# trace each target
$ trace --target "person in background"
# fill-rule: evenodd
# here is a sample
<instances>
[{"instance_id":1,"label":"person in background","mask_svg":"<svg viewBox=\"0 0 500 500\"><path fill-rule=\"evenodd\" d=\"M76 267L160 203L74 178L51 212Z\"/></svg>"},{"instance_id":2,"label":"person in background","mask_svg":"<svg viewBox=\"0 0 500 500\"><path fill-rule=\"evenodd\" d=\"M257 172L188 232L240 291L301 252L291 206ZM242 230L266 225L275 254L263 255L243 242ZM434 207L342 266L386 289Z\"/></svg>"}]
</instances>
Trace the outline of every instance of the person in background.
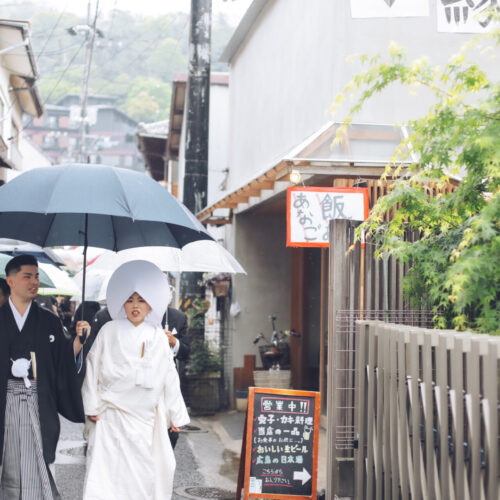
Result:
<instances>
[{"instance_id":1,"label":"person in background","mask_svg":"<svg viewBox=\"0 0 500 500\"><path fill-rule=\"evenodd\" d=\"M179 379L167 337L161 325L161 320L170 299L170 291L166 277L154 264L146 261L130 261L117 268L110 279L107 291L107 303L112 320L104 325L95 339L87 358L87 372L82 390L86 418L86 433L88 437L87 470L83 499L130 500L142 499L171 500L175 467L175 459L168 435L168 427L178 431L180 426L189 424L189 417L181 394Z\"/></svg>"},{"instance_id":2,"label":"person in background","mask_svg":"<svg viewBox=\"0 0 500 500\"><path fill-rule=\"evenodd\" d=\"M59 414L74 422L83 422L84 416L81 389L83 377L83 353L81 349L84 339L77 338L72 342L65 336L60 319L46 309L39 307L35 300L40 285L37 260L32 255L18 255L8 262L5 269L11 297L0 308L0 499L5 500L31 499L44 500L60 499L48 465L54 462L60 427ZM78 326L77 336L81 336L87 324L83 323Z\"/></svg>"},{"instance_id":3,"label":"person in background","mask_svg":"<svg viewBox=\"0 0 500 500\"><path fill-rule=\"evenodd\" d=\"M0 279L0 307L7 301L10 295L10 288L5 279L1 278Z\"/></svg>"},{"instance_id":4,"label":"person in background","mask_svg":"<svg viewBox=\"0 0 500 500\"><path fill-rule=\"evenodd\" d=\"M65 327L65 328L69 329L72 321L73 314L73 310L72 303L69 299L69 297L63 296L57 296L56 299L57 300L60 312L60 316Z\"/></svg>"}]
</instances>

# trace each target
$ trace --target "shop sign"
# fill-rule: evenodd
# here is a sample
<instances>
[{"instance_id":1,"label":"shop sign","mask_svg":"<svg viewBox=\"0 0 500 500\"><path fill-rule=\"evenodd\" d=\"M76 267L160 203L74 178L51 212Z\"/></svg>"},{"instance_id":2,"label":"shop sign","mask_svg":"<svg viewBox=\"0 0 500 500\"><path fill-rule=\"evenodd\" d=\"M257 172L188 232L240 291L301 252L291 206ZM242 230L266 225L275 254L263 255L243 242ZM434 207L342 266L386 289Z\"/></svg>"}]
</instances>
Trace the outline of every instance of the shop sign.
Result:
<instances>
[{"instance_id":1,"label":"shop sign","mask_svg":"<svg viewBox=\"0 0 500 500\"><path fill-rule=\"evenodd\" d=\"M369 211L368 188L360 188L356 187L344 188L300 187L289 187L287 191L287 247L329 247L329 220L334 219L346 219L356 221L364 221L368 216Z\"/></svg>"},{"instance_id":2,"label":"shop sign","mask_svg":"<svg viewBox=\"0 0 500 500\"><path fill-rule=\"evenodd\" d=\"M250 388L247 414L243 439L236 499L249 498L312 500L316 500L318 455L318 436L320 408L320 394L316 392L266 388Z\"/></svg>"}]
</instances>

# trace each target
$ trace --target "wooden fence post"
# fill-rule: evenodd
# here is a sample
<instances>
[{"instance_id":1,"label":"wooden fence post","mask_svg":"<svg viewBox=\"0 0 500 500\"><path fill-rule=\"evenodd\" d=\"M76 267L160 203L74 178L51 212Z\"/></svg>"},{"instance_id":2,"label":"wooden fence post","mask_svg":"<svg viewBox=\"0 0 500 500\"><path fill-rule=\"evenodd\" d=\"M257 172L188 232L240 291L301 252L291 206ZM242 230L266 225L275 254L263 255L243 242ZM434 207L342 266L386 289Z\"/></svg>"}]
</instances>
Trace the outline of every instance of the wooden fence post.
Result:
<instances>
[{"instance_id":1,"label":"wooden fence post","mask_svg":"<svg viewBox=\"0 0 500 500\"><path fill-rule=\"evenodd\" d=\"M334 496L353 496L354 488L354 466L353 459L345 461L345 452L337 448L337 441L338 409L342 404L343 395L338 383L341 372L338 371L336 351L340 348L339 343L342 338L337 328L336 318L339 311L348 309L349 299L349 290L348 269L346 255L349 243L348 237L350 221L338 219L330 221L329 280L328 331L328 363L327 428L328 451L327 456L327 498L334 498Z\"/></svg>"}]
</instances>

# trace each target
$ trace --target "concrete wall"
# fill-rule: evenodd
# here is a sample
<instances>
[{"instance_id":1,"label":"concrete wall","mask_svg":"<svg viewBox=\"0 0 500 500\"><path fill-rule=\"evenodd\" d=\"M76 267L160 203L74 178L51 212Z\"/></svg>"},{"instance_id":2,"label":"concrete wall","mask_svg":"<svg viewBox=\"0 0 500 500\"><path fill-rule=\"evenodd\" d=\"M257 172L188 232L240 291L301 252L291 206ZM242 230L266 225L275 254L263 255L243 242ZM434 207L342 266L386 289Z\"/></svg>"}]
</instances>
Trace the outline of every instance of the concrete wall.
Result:
<instances>
[{"instance_id":1,"label":"concrete wall","mask_svg":"<svg viewBox=\"0 0 500 500\"><path fill-rule=\"evenodd\" d=\"M352 19L349 1L315 0L270 0L251 28L246 38L230 62L230 142L229 162L231 169L229 187L234 190L317 130L332 117L329 110L335 96L361 67L355 63L346 63L346 57L355 54L387 54L391 40L407 48L410 59L426 54L437 64L443 63L465 42L472 37L467 34L449 34L437 32L436 9L432 0L429 17L403 18ZM429 102L429 95L424 91L415 96L410 96L407 90L395 87L381 97L374 98L355 119L359 122L392 124L405 118L417 117ZM341 121L345 113L338 113L335 119Z\"/></svg>"},{"instance_id":2,"label":"concrete wall","mask_svg":"<svg viewBox=\"0 0 500 500\"><path fill-rule=\"evenodd\" d=\"M233 301L237 301L242 311L231 320L233 361L233 366L243 366L243 355L254 353L260 366L258 347L253 344L254 338L262 331L269 340L272 330L268 315L277 314L277 329L289 329L290 311L290 252L285 246L286 237L284 216L242 214L235 217L235 252L240 262L247 272L247 276L235 274Z\"/></svg>"}]
</instances>

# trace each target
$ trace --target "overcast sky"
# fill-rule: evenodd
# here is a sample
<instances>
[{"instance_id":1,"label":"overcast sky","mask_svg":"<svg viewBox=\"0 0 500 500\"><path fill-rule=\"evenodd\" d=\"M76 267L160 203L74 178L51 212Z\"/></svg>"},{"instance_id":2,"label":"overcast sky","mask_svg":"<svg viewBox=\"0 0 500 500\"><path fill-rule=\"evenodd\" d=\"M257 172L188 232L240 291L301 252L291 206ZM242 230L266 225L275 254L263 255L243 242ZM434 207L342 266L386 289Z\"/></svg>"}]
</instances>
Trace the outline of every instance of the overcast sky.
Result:
<instances>
[{"instance_id":1,"label":"overcast sky","mask_svg":"<svg viewBox=\"0 0 500 500\"><path fill-rule=\"evenodd\" d=\"M191 0L99 0L99 9L105 12L115 8L129 11L147 16L154 15L158 15L177 11L188 12L190 8ZM251 2L251 0L212 0L213 10L214 15L220 12L224 12L232 24L236 25L241 18ZM53 6L60 10L65 10L86 16L88 0L37 0ZM96 0L91 0L92 12L95 11ZM11 0L10 4L15 3Z\"/></svg>"}]
</instances>

